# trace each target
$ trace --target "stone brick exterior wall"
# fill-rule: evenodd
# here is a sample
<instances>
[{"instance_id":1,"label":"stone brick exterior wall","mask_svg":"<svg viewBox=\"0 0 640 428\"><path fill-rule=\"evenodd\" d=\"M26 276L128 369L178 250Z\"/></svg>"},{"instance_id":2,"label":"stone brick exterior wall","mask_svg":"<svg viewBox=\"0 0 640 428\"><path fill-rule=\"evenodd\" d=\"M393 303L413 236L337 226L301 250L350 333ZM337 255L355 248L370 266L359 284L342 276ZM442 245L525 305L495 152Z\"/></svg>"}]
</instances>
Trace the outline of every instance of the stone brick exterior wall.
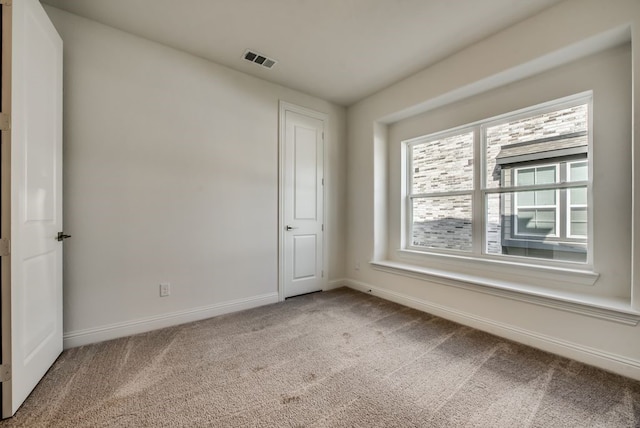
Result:
<instances>
[{"instance_id":1,"label":"stone brick exterior wall","mask_svg":"<svg viewBox=\"0 0 640 428\"><path fill-rule=\"evenodd\" d=\"M425 143L417 144L412 147L413 161L413 171L412 188L414 194L429 194L434 196L414 199L413 210L412 245L430 248L449 249L464 251L472 251L472 230L471 226L472 212L471 195L437 196L437 193L464 190L473 191L473 132L466 132L461 134Z\"/></svg>"},{"instance_id":2,"label":"stone brick exterior wall","mask_svg":"<svg viewBox=\"0 0 640 428\"><path fill-rule=\"evenodd\" d=\"M450 249L468 252L472 250L472 242L471 195L457 195L455 196L429 197L414 200L413 209L414 218L412 239L413 245L441 249Z\"/></svg>"},{"instance_id":3,"label":"stone brick exterior wall","mask_svg":"<svg viewBox=\"0 0 640 428\"><path fill-rule=\"evenodd\" d=\"M473 132L466 132L462 134L413 146L413 194L445 192L473 189Z\"/></svg>"}]
</instances>

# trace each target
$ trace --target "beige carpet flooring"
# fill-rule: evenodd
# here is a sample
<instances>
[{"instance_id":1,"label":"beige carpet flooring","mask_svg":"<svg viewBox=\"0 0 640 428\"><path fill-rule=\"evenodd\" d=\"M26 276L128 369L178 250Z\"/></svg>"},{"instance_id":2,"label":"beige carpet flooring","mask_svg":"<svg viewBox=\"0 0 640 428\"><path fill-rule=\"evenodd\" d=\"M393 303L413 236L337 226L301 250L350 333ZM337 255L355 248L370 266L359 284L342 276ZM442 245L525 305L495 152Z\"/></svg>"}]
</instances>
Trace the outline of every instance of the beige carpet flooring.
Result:
<instances>
[{"instance_id":1,"label":"beige carpet flooring","mask_svg":"<svg viewBox=\"0 0 640 428\"><path fill-rule=\"evenodd\" d=\"M640 423L640 383L515 343L368 295L345 288L293 298L286 302L134 336L65 351L13 419L0 423L0 427L468 427L637 427Z\"/></svg>"}]
</instances>

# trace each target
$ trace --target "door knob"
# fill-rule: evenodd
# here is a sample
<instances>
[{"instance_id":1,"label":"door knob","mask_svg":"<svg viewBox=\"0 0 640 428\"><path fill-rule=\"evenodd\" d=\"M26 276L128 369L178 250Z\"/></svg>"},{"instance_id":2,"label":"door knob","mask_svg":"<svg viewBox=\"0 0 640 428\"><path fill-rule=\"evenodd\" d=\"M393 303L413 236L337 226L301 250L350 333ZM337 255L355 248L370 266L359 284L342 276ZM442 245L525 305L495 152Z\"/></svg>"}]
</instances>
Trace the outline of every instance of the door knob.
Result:
<instances>
[{"instance_id":1,"label":"door knob","mask_svg":"<svg viewBox=\"0 0 640 428\"><path fill-rule=\"evenodd\" d=\"M292 230L297 229L297 227L293 227L289 225L287 225L286 228L287 231L291 231Z\"/></svg>"},{"instance_id":2,"label":"door knob","mask_svg":"<svg viewBox=\"0 0 640 428\"><path fill-rule=\"evenodd\" d=\"M63 241L64 239L71 238L71 235L67 235L62 232L58 232L58 234L56 238L57 241Z\"/></svg>"}]
</instances>

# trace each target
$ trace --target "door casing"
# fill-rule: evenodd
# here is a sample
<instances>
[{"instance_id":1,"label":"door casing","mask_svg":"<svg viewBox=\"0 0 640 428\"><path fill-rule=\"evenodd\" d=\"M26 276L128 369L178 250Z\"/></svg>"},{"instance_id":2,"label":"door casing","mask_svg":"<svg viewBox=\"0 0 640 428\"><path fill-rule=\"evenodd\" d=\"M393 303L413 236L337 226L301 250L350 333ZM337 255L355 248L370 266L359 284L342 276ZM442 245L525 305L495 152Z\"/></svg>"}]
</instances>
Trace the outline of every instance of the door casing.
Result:
<instances>
[{"instance_id":1,"label":"door casing","mask_svg":"<svg viewBox=\"0 0 640 428\"><path fill-rule=\"evenodd\" d=\"M0 159L0 238L11 240L11 129L1 130ZM1 341L2 364L11 364L11 344L11 255L0 257L0 307ZM12 26L12 18L11 7L3 4L2 23L2 71L1 75L2 95L0 111L6 114L11 114ZM2 418L11 416L11 380L2 383Z\"/></svg>"}]
</instances>

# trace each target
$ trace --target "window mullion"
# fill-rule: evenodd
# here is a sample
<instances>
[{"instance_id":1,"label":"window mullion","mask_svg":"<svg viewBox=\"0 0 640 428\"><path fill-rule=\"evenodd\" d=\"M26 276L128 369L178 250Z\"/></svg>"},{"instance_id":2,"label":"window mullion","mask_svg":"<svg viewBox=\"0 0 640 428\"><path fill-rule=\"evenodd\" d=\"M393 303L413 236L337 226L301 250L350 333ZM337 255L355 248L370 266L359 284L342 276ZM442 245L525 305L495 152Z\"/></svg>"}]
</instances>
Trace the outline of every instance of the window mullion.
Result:
<instances>
[{"instance_id":1,"label":"window mullion","mask_svg":"<svg viewBox=\"0 0 640 428\"><path fill-rule=\"evenodd\" d=\"M567 182L531 185L515 186L495 188L485 189L486 194L512 193L517 192L533 191L542 190L548 190L565 189L586 187L588 183L587 181L581 181L579 182Z\"/></svg>"},{"instance_id":2,"label":"window mullion","mask_svg":"<svg viewBox=\"0 0 640 428\"><path fill-rule=\"evenodd\" d=\"M407 190L406 205L406 215L405 220L406 220L404 233L405 239L405 245L409 246L413 245L412 235L413 223L413 204L412 200L413 188L413 174L412 172L414 167L413 152L413 145L409 143L406 147L406 155L408 159L407 163L406 178L405 186Z\"/></svg>"},{"instance_id":3,"label":"window mullion","mask_svg":"<svg viewBox=\"0 0 640 428\"><path fill-rule=\"evenodd\" d=\"M436 192L416 194L409 194L409 198L414 199L421 198L444 197L450 196L469 195L473 194L474 190L461 190L459 191L450 191Z\"/></svg>"},{"instance_id":4,"label":"window mullion","mask_svg":"<svg viewBox=\"0 0 640 428\"><path fill-rule=\"evenodd\" d=\"M477 255L483 254L485 246L484 242L485 216L485 204L482 190L484 177L483 166L483 132L479 125L474 127L473 156L473 163L474 167L473 174L474 191L472 201L472 252Z\"/></svg>"},{"instance_id":5,"label":"window mullion","mask_svg":"<svg viewBox=\"0 0 640 428\"><path fill-rule=\"evenodd\" d=\"M557 222L559 226L558 236L561 238L566 238L570 235L569 230L569 222L568 224L569 217L568 198L571 192L565 188L557 190L557 193L556 197L559 198L559 213ZM560 163L560 182L567 182L568 178L567 169L567 163Z\"/></svg>"}]
</instances>

